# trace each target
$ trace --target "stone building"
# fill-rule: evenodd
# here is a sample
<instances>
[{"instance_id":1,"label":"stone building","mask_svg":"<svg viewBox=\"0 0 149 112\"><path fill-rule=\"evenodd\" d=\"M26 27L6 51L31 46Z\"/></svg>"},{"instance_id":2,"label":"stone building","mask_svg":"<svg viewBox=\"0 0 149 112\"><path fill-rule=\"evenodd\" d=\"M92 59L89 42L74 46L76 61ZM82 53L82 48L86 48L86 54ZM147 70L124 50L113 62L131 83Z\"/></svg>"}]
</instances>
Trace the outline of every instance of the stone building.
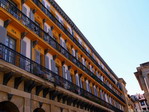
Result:
<instances>
[{"instance_id":1,"label":"stone building","mask_svg":"<svg viewBox=\"0 0 149 112\"><path fill-rule=\"evenodd\" d=\"M138 94L134 95L131 95L131 97L134 102L135 110L134 108L135 112L144 112L142 111L146 112L149 111L149 106L148 108L147 102L143 94Z\"/></svg>"},{"instance_id":2,"label":"stone building","mask_svg":"<svg viewBox=\"0 0 149 112\"><path fill-rule=\"evenodd\" d=\"M124 98L125 91L124 86L122 90L122 83L118 77L111 69L96 51L77 27L59 6L54 0L0 0L0 112L127 112L126 102Z\"/></svg>"},{"instance_id":3,"label":"stone building","mask_svg":"<svg viewBox=\"0 0 149 112\"><path fill-rule=\"evenodd\" d=\"M149 62L144 63L139 65L141 66L137 67L137 72L134 73L138 81L141 88L141 90L145 91L144 92L144 96L147 101L147 104L149 104Z\"/></svg>"}]
</instances>

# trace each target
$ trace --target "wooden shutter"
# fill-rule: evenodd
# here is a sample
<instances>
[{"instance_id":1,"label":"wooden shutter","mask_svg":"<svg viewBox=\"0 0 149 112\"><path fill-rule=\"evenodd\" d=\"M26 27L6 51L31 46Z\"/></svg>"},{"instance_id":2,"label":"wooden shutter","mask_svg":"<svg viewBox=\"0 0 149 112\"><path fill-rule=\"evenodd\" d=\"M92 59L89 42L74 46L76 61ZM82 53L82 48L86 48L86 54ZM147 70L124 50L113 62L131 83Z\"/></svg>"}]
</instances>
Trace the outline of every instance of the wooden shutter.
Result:
<instances>
[{"instance_id":1,"label":"wooden shutter","mask_svg":"<svg viewBox=\"0 0 149 112\"><path fill-rule=\"evenodd\" d=\"M51 60L51 68L52 72L56 73L56 65L54 60Z\"/></svg>"},{"instance_id":2,"label":"wooden shutter","mask_svg":"<svg viewBox=\"0 0 149 112\"><path fill-rule=\"evenodd\" d=\"M35 60L39 65L40 63L40 52L37 50L35 50Z\"/></svg>"},{"instance_id":3,"label":"wooden shutter","mask_svg":"<svg viewBox=\"0 0 149 112\"><path fill-rule=\"evenodd\" d=\"M49 68L49 57L47 56L45 56L45 66L48 70Z\"/></svg>"},{"instance_id":4,"label":"wooden shutter","mask_svg":"<svg viewBox=\"0 0 149 112\"><path fill-rule=\"evenodd\" d=\"M5 44L5 40L7 37L7 32L6 28L5 28L1 26L0 27L0 43L1 43Z\"/></svg>"}]
</instances>

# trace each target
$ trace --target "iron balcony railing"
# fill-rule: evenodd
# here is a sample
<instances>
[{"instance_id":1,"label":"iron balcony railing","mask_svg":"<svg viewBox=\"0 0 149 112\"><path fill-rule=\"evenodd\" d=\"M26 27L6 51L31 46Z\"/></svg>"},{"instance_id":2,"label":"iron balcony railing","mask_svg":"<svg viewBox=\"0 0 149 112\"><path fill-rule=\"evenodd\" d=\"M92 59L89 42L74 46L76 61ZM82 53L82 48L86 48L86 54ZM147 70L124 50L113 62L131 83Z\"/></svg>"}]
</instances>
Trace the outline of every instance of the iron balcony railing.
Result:
<instances>
[{"instance_id":1,"label":"iron balcony railing","mask_svg":"<svg viewBox=\"0 0 149 112\"><path fill-rule=\"evenodd\" d=\"M74 37L63 25L63 24L59 22L55 16L38 0L33 0L33 2L47 15L55 24L56 22L57 27L58 25L59 27L72 41L77 45L78 45L79 48L91 59L94 63L95 64L99 67L101 71L105 73L108 78L114 83L116 82L108 75L108 74L97 62L86 50L83 46L82 48L82 46Z\"/></svg>"},{"instance_id":2,"label":"iron balcony railing","mask_svg":"<svg viewBox=\"0 0 149 112\"><path fill-rule=\"evenodd\" d=\"M81 88L75 84L69 81L62 77L58 74L55 73L41 65L30 59L26 57L12 49L1 43L0 44L0 59L1 59L18 67L26 71L44 79L52 83L65 89L77 94L90 100L99 104L115 111L116 112L122 112L121 110L106 102L105 101Z\"/></svg>"},{"instance_id":3,"label":"iron balcony railing","mask_svg":"<svg viewBox=\"0 0 149 112\"><path fill-rule=\"evenodd\" d=\"M42 29L34 22L24 14L18 9L15 7L14 7L12 3L7 0L2 0L4 1L0 1L0 6L3 8L12 15L18 20L32 31L38 35L41 39L43 39L51 46L62 54L68 59L71 61L80 68L93 78L103 86L109 91L113 94L123 102L126 102L123 99L108 86L102 81L94 74L85 66L71 54L64 48L52 37L46 32Z\"/></svg>"}]
</instances>

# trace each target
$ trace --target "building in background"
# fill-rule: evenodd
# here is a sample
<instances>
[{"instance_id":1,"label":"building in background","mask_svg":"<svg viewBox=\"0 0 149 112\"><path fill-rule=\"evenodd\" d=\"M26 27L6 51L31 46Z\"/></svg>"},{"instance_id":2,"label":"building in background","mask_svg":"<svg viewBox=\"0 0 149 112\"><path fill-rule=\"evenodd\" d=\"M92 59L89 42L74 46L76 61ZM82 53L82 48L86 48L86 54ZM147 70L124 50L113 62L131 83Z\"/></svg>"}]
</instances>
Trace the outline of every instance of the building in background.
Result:
<instances>
[{"instance_id":1,"label":"building in background","mask_svg":"<svg viewBox=\"0 0 149 112\"><path fill-rule=\"evenodd\" d=\"M0 0L0 111L3 112L23 112L90 112L127 112L127 107L125 99L125 86L122 87L123 83L110 68L88 41L76 26L54 0Z\"/></svg>"},{"instance_id":2,"label":"building in background","mask_svg":"<svg viewBox=\"0 0 149 112\"><path fill-rule=\"evenodd\" d=\"M137 72L134 73L138 81L141 88L144 92L144 96L147 101L147 104L149 104L149 62L144 63L139 65L141 66L137 67Z\"/></svg>"},{"instance_id":3,"label":"building in background","mask_svg":"<svg viewBox=\"0 0 149 112\"><path fill-rule=\"evenodd\" d=\"M143 94L137 94L135 95L131 95L132 100L134 101L135 111L136 112L142 112L145 111L143 112L149 111L149 108L147 104L147 100L145 98Z\"/></svg>"},{"instance_id":4,"label":"building in background","mask_svg":"<svg viewBox=\"0 0 149 112\"><path fill-rule=\"evenodd\" d=\"M134 103L131 97L130 98L130 94L129 96L126 88L126 83L123 78L119 78L119 83L121 84L122 90L124 93L124 98L126 105L124 110L126 111L124 112L134 112L135 107L134 109Z\"/></svg>"}]
</instances>

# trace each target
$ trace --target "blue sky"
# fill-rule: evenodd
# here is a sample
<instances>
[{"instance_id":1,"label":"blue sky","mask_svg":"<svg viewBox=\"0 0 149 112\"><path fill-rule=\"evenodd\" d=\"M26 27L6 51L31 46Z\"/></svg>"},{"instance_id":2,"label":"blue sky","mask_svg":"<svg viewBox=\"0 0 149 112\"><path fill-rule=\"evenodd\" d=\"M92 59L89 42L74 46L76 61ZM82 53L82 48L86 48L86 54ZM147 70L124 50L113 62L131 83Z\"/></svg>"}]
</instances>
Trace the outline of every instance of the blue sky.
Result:
<instances>
[{"instance_id":1,"label":"blue sky","mask_svg":"<svg viewBox=\"0 0 149 112\"><path fill-rule=\"evenodd\" d=\"M149 0L56 0L56 1L66 13L73 21L90 42L96 50L107 63L111 68L117 75L118 77L122 77L126 81L128 93L131 94L142 93L139 85L133 73L136 72L136 68L142 63L149 61L149 50L148 52L149 46L149 10L148 6L149 4Z\"/></svg>"}]
</instances>

